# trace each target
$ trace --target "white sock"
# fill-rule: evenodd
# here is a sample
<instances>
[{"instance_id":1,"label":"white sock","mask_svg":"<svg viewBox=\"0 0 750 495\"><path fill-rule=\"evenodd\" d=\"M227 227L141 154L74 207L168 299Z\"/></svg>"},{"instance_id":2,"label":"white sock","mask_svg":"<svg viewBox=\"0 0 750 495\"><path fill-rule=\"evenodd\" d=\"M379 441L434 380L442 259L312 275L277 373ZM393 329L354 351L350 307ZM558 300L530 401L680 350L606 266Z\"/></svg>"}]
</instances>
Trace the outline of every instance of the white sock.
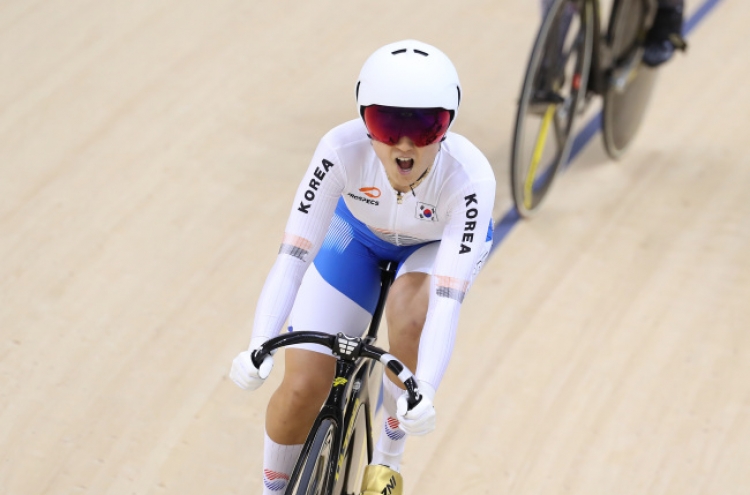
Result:
<instances>
[{"instance_id":1,"label":"white sock","mask_svg":"<svg viewBox=\"0 0 750 495\"><path fill-rule=\"evenodd\" d=\"M263 495L278 495L283 493L286 488L295 465L303 446L302 444L296 445L281 445L271 440L266 432L264 444L263 479Z\"/></svg>"},{"instance_id":2,"label":"white sock","mask_svg":"<svg viewBox=\"0 0 750 495\"><path fill-rule=\"evenodd\" d=\"M399 387L390 381L384 373L383 378L383 401L384 415L383 427L374 451L373 460L373 464L380 464L385 465L396 471L400 471L400 463L404 452L406 437L406 433L399 429L399 423L396 417L396 401L403 392Z\"/></svg>"}]
</instances>

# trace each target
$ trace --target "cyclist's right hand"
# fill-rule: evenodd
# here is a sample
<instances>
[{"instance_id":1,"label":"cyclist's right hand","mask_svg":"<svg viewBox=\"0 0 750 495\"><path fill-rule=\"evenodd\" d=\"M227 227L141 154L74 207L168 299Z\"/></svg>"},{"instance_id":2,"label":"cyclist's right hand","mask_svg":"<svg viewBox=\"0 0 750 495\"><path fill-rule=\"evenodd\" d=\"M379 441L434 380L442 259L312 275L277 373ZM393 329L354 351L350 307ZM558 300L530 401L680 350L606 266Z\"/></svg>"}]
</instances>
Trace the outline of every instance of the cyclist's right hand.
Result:
<instances>
[{"instance_id":1,"label":"cyclist's right hand","mask_svg":"<svg viewBox=\"0 0 750 495\"><path fill-rule=\"evenodd\" d=\"M399 428L410 435L424 435L431 432L435 429L435 420L436 414L432 400L435 394L434 388L426 382L419 381L419 390L422 395L422 399L413 408L409 409L407 402L407 394L405 391L397 400L397 418L399 422Z\"/></svg>"},{"instance_id":2,"label":"cyclist's right hand","mask_svg":"<svg viewBox=\"0 0 750 495\"><path fill-rule=\"evenodd\" d=\"M248 391L253 391L261 386L269 375L273 366L273 357L269 354L261 364L259 368L254 365L251 358L251 354L256 350L259 345L251 345L249 349L240 353L233 361L229 376L237 386Z\"/></svg>"}]
</instances>

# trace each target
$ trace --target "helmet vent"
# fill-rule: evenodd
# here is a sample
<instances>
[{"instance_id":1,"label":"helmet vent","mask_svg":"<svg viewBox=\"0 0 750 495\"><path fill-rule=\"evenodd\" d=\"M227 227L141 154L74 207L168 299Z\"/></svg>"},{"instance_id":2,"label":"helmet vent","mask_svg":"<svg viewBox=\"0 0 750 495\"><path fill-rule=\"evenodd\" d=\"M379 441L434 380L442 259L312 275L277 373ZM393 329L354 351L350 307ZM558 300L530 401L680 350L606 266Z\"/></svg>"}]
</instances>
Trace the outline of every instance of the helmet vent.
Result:
<instances>
[{"instance_id":1,"label":"helmet vent","mask_svg":"<svg viewBox=\"0 0 750 495\"><path fill-rule=\"evenodd\" d=\"M406 48L402 48L404 49L399 49L392 52L391 51L392 55L395 55L405 53L408 51ZM413 53L419 54L426 57L430 55L429 54L423 51L416 49L412 49Z\"/></svg>"}]
</instances>

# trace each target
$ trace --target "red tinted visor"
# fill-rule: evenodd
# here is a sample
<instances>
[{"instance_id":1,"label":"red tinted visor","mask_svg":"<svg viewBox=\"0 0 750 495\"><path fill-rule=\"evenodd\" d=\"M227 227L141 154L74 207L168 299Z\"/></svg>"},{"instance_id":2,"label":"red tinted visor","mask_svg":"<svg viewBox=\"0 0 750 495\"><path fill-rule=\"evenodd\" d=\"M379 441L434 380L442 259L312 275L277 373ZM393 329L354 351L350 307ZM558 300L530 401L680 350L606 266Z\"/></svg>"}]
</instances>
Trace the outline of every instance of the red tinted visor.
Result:
<instances>
[{"instance_id":1,"label":"red tinted visor","mask_svg":"<svg viewBox=\"0 0 750 495\"><path fill-rule=\"evenodd\" d=\"M441 108L407 108L371 105L361 109L363 119L372 139L391 145L398 143L402 137L406 136L418 147L426 146L442 139L447 131L453 115L452 111Z\"/></svg>"}]
</instances>

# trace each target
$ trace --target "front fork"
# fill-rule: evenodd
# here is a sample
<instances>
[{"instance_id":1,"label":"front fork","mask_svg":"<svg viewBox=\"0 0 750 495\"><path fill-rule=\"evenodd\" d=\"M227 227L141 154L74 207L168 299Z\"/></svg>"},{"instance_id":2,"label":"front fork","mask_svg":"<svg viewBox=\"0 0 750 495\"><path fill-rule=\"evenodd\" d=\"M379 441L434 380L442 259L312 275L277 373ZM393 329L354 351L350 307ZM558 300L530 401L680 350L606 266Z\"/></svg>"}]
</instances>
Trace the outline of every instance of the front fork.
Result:
<instances>
[{"instance_id":1,"label":"front fork","mask_svg":"<svg viewBox=\"0 0 750 495\"><path fill-rule=\"evenodd\" d=\"M371 461L374 447L372 443L372 419L371 396L369 388L369 379L377 363L370 361L363 364L359 369L355 371L356 363L343 360L337 360L336 373L329 397L324 407L336 410L336 414L343 420L338 428L335 440L336 451L339 456L333 460L335 464L332 480L333 485L337 490L342 487L342 483L348 483L348 476L352 475L346 471L357 466L349 466L351 460L346 458L352 446L350 442L357 441L354 435L358 420L358 410L363 406L365 410L365 431L361 432L365 435L367 464Z\"/></svg>"}]
</instances>

